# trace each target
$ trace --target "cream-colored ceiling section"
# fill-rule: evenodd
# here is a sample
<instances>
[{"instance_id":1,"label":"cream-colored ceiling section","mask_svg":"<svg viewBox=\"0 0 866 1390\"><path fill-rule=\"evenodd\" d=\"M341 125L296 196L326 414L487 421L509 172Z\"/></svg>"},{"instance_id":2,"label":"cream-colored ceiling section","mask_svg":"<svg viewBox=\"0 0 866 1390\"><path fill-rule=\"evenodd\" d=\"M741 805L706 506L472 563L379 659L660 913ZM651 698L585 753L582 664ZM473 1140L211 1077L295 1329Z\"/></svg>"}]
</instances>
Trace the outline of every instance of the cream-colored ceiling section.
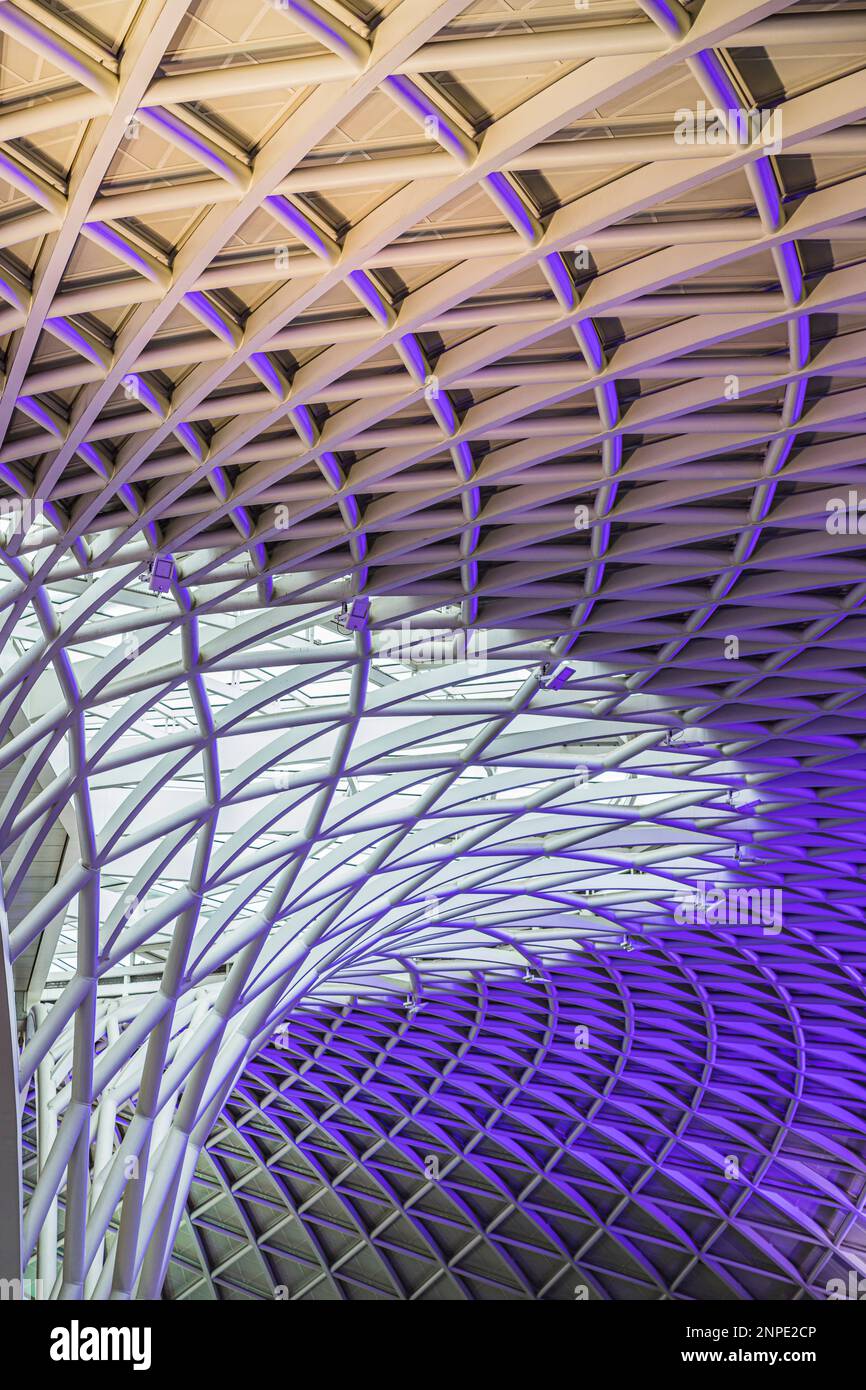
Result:
<instances>
[{"instance_id":1,"label":"cream-colored ceiling section","mask_svg":"<svg viewBox=\"0 0 866 1390\"><path fill-rule=\"evenodd\" d=\"M202 164L158 131L150 127L131 112L130 118L119 143L116 155L107 172L107 179L112 185L138 188L160 182L167 176L196 175L202 173Z\"/></svg>"},{"instance_id":2,"label":"cream-colored ceiling section","mask_svg":"<svg viewBox=\"0 0 866 1390\"><path fill-rule=\"evenodd\" d=\"M471 61L455 75L431 69L437 87L444 96L480 123L493 119L500 119L530 97L543 90L565 72L579 67L579 63L540 61L534 62L530 58L511 70L499 70L495 67L472 68ZM441 62L447 63L447 45L443 45ZM432 59L436 56L434 45Z\"/></svg>"},{"instance_id":3,"label":"cream-colored ceiling section","mask_svg":"<svg viewBox=\"0 0 866 1390\"><path fill-rule=\"evenodd\" d=\"M5 215L13 214L22 208L32 206L32 200L4 179L0 179L0 220Z\"/></svg>"},{"instance_id":4,"label":"cream-colored ceiling section","mask_svg":"<svg viewBox=\"0 0 866 1390\"><path fill-rule=\"evenodd\" d=\"M390 479L449 457L463 492L466 544L482 545L484 523L472 478L484 451L514 450L502 478L531 479L584 437L613 470L623 430L639 451L661 434L681 442L686 467L689 436L724 407L701 368L682 364L712 354L742 361L767 353L782 381L743 392L743 400L788 413L784 428L808 430L808 406L786 394L788 382L818 353L825 322L855 319L858 195L854 185L866 161L852 57L858 19L837 13L827 40L811 40L800 8L760 13L768 38L748 40L756 9L707 4L691 20L758 98L785 96L789 128L822 126L811 171L802 153L783 153L774 167L754 151L682 149L672 138L675 111L705 98L692 44L690 67L637 5L455 4L368 8L326 4L330 28L310 12L209 0L173 11L134 112L119 98L87 118L36 131L28 151L57 176L31 214L12 184L0 186L0 233L22 218L5 251L39 295L48 263L58 285L6 342L6 370L15 386L71 407L41 478L58 489L88 443L123 433L116 414L124 377L149 373L166 396L150 430L123 435L121 481L105 481L105 505L177 446L186 426L216 427L189 488L237 464L251 480L238 505L256 522L261 496L282 481L281 463L254 462L258 443L282 432L294 441L300 468L339 479L346 536L364 533L364 497ZM135 41L131 9L111 5L72 12L63 34L115 81L118 54ZM7 90L35 92L49 77L71 91L70 61L50 75L39 57L3 39ZM317 62L322 79L304 84L242 78L242 90L217 91L223 70ZM75 203L84 170L75 161L101 120L113 134L101 187ZM780 183L792 232L771 231L757 173ZM218 546L238 526L234 498L221 497L212 519ZM179 553L204 546L210 522L173 531ZM46 345L38 315L66 320L67 349ZM670 410L657 383L689 382ZM360 546L353 561L358 582L376 582ZM181 485L165 507L171 526L184 507ZM660 418L632 411L631 401L651 397ZM842 337L835 348L841 370L857 348ZM265 526L259 564L281 540ZM743 405L744 447L759 455L765 436L750 442ZM107 356L86 354L88 331ZM16 417L17 451L29 427ZM45 443L31 420L34 452ZM373 462L353 477L357 457Z\"/></svg>"},{"instance_id":5,"label":"cream-colored ceiling section","mask_svg":"<svg viewBox=\"0 0 866 1390\"><path fill-rule=\"evenodd\" d=\"M253 151L263 145L292 115L302 104L307 89L282 87L278 90L263 90L259 93L248 92L234 96L226 96L196 103L196 107L205 118L216 122L230 134L244 150Z\"/></svg>"},{"instance_id":6,"label":"cream-colored ceiling section","mask_svg":"<svg viewBox=\"0 0 866 1390\"><path fill-rule=\"evenodd\" d=\"M0 92L4 104L27 102L70 85L70 79L62 66L51 62L41 54L7 33L0 31Z\"/></svg>"},{"instance_id":7,"label":"cream-colored ceiling section","mask_svg":"<svg viewBox=\"0 0 866 1390\"><path fill-rule=\"evenodd\" d=\"M33 160L38 170L44 171L47 177L61 187L68 178L86 130L86 122L75 121L70 123L60 123L48 130L40 130L31 136L25 132L12 144L13 150L21 149L25 156ZM43 110L41 97L38 104Z\"/></svg>"},{"instance_id":8,"label":"cream-colored ceiling section","mask_svg":"<svg viewBox=\"0 0 866 1390\"><path fill-rule=\"evenodd\" d=\"M774 104L783 96L792 97L811 90L827 81L862 70L862 54L852 50L851 46L843 40L823 44L819 40L805 52L781 44L778 49L773 48L771 61L761 60L753 50L732 48L731 53L748 88L764 102Z\"/></svg>"},{"instance_id":9,"label":"cream-colored ceiling section","mask_svg":"<svg viewBox=\"0 0 866 1390\"><path fill-rule=\"evenodd\" d=\"M244 53L246 43L257 44L259 54L263 43L275 46L286 41L298 45L301 41L311 47L321 49L321 45L310 44L308 34L293 21L289 12L263 2L248 6L238 5L232 0L195 0L179 27L166 55L172 60L198 58L232 49Z\"/></svg>"},{"instance_id":10,"label":"cream-colored ceiling section","mask_svg":"<svg viewBox=\"0 0 866 1390\"><path fill-rule=\"evenodd\" d=\"M338 124L337 135L350 145L362 146L369 140L398 148L417 144L420 132L418 122L394 103L384 91L378 91Z\"/></svg>"},{"instance_id":11,"label":"cream-colored ceiling section","mask_svg":"<svg viewBox=\"0 0 866 1390\"><path fill-rule=\"evenodd\" d=\"M74 0L73 5L59 4L54 7L66 17L72 19L85 35L89 35L109 52L117 54L120 49L138 7L137 0Z\"/></svg>"}]
</instances>

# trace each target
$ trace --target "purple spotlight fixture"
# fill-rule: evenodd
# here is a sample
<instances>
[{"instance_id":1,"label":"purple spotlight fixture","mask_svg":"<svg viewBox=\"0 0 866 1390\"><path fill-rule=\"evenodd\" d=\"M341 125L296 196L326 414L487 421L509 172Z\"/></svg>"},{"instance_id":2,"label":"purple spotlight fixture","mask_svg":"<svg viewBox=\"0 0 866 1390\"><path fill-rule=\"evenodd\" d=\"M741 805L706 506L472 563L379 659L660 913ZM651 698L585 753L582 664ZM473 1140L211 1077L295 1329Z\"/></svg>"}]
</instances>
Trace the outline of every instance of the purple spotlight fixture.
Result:
<instances>
[{"instance_id":1,"label":"purple spotlight fixture","mask_svg":"<svg viewBox=\"0 0 866 1390\"><path fill-rule=\"evenodd\" d=\"M349 631L360 631L365 629L368 625L370 606L370 600L364 597L353 599L344 618L344 626Z\"/></svg>"},{"instance_id":2,"label":"purple spotlight fixture","mask_svg":"<svg viewBox=\"0 0 866 1390\"><path fill-rule=\"evenodd\" d=\"M161 594L169 592L172 584L176 578L176 567L170 554L154 557L148 575L150 588L152 592Z\"/></svg>"},{"instance_id":3,"label":"purple spotlight fixture","mask_svg":"<svg viewBox=\"0 0 866 1390\"><path fill-rule=\"evenodd\" d=\"M575 669L565 663L559 663L549 674L545 671L544 686L549 690L559 690L565 687L575 674Z\"/></svg>"}]
</instances>

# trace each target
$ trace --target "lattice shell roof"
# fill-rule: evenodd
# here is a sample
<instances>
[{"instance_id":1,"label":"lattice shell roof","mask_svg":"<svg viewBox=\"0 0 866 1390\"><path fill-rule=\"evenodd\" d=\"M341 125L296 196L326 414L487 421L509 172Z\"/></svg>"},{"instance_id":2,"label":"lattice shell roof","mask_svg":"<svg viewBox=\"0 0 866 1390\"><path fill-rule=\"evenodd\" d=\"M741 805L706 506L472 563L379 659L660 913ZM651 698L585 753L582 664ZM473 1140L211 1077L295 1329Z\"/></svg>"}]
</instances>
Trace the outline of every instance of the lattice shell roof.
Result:
<instances>
[{"instance_id":1,"label":"lattice shell roof","mask_svg":"<svg viewBox=\"0 0 866 1390\"><path fill-rule=\"evenodd\" d=\"M24 1050L17 1080L34 1123L34 1080L49 1098L41 1158L26 1132L24 1264L34 1255L55 1293L158 1292L261 1292L258 1254L223 1281L224 1246L191 1264L200 1181L213 1181L222 1136L240 1126L286 1019L373 1008L384 1031L409 994L419 1004L399 1042L425 1050L423 1015L490 988L516 1027L539 988L555 1011L605 970L643 971L680 950L676 904L703 883L780 895L782 919L732 924L733 945L776 991L780 977L842 972L859 998L827 1054L823 1041L751 1092L725 1081L723 1122L694 1100L693 1126L742 1127L744 1149L794 1145L800 1185L759 1220L717 1194L716 1149L700 1140L694 1207L669 1194L653 1222L683 1221L682 1263L650 1256L627 1223L608 1238L642 1247L633 1265L605 1252L594 1293L704 1296L711 1287L815 1296L827 1254L858 1269L854 1057L862 1043L864 565L860 530L866 148L863 102L864 10L741 0L554 5L293 3L245 8L222 1L52 5L0 2L0 524L4 565L0 854ZM545 1298L566 1233L529 1269L485 1253L477 1286L428 1243L427 1273L393 1277L364 1218L361 1285L398 1298L495 1288ZM447 1084L460 1096L498 1045L486 1025L455 1053ZM545 1062L521 1080L521 1127L548 1124ZM843 1114L798 1122L807 1084L844 1090ZM718 924L688 938L696 979L720 951ZM718 1217L744 1246L703 1254L703 1222ZM418 631L463 644L464 662L418 653ZM324 1288L339 1291L332 1255L300 1245ZM295 1081L264 1125L299 1126ZM812 1208L813 1174L839 1162L827 1208ZM147 1197L138 1205L123 1164L146 1152ZM342 610L360 595L371 600L368 627L348 632ZM146 567L171 556L170 591L152 593ZM735 133L707 142L707 112L720 108ZM788 1248L798 1212L810 1212L809 1247ZM762 984L742 1026L763 1037ZM675 1125L683 1097L668 1076L665 1125ZM642 1040L610 1035L630 1068ZM573 674L558 690L547 682L563 659ZM44 1163L56 1124L62 1163ZM362 1093L346 1112L368 1125ZM310 1086L331 1085L318 1057ZM649 1139L634 1162L658 1164Z\"/></svg>"}]
</instances>

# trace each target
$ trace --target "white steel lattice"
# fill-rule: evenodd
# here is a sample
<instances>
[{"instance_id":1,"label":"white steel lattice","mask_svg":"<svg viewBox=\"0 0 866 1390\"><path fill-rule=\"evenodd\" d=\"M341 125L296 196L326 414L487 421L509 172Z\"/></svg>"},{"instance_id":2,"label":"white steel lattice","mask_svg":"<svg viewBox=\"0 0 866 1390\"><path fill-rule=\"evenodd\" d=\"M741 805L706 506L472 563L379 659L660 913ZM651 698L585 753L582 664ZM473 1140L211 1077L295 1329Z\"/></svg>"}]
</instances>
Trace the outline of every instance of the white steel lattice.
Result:
<instances>
[{"instance_id":1,"label":"white steel lattice","mask_svg":"<svg viewBox=\"0 0 866 1390\"><path fill-rule=\"evenodd\" d=\"M27 1131L23 1172L0 1196L0 1275L34 1269L53 1296L157 1296L210 1131L249 1065L293 1010L418 997L432 986L473 990L484 973L542 974L668 937L678 894L702 884L735 884L785 895L780 951L831 923L855 934L862 922L863 604L866 592L857 489L862 483L866 149L862 12L748 0L599 0L589 8L402 1L382 8L312 0L249 9L221 0L58 6L0 0L0 556L3 562L0 739L4 956L18 1016L0 1019L0 1103ZM684 138L678 112L724 111L723 139ZM748 122L755 110L772 115L773 146ZM766 946L768 922L747 927Z\"/></svg>"}]
</instances>

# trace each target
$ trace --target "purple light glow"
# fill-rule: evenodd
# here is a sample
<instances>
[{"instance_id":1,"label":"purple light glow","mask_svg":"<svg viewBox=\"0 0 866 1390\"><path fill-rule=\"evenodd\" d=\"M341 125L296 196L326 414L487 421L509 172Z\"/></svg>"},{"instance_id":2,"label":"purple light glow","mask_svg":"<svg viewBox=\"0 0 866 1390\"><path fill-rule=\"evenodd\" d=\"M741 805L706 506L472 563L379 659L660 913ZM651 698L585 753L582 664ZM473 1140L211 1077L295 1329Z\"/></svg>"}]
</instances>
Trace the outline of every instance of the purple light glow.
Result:
<instances>
[{"instance_id":1,"label":"purple light glow","mask_svg":"<svg viewBox=\"0 0 866 1390\"><path fill-rule=\"evenodd\" d=\"M18 400L19 407L36 422L42 425L45 429L56 437L62 437L62 431L58 423L50 412L34 397L22 396Z\"/></svg>"},{"instance_id":2,"label":"purple light glow","mask_svg":"<svg viewBox=\"0 0 866 1390\"><path fill-rule=\"evenodd\" d=\"M604 404L603 410L606 417L606 424L610 429L617 423L619 416L619 403L615 383L611 382L605 382L598 388ZM599 341L598 348L601 353L601 346Z\"/></svg>"},{"instance_id":3,"label":"purple light glow","mask_svg":"<svg viewBox=\"0 0 866 1390\"><path fill-rule=\"evenodd\" d=\"M277 370L265 353L253 353L250 358L250 364L270 392L279 399L283 399L284 393L283 383Z\"/></svg>"},{"instance_id":4,"label":"purple light glow","mask_svg":"<svg viewBox=\"0 0 866 1390\"><path fill-rule=\"evenodd\" d=\"M552 282L559 302L567 311L574 308L577 302L575 286L563 257L559 252L548 254L544 259L543 264L545 272Z\"/></svg>"},{"instance_id":5,"label":"purple light glow","mask_svg":"<svg viewBox=\"0 0 866 1390\"><path fill-rule=\"evenodd\" d=\"M457 428L457 417L447 393L440 391L437 395L430 398L428 403L431 411L446 434L453 434Z\"/></svg>"},{"instance_id":6,"label":"purple light glow","mask_svg":"<svg viewBox=\"0 0 866 1390\"><path fill-rule=\"evenodd\" d=\"M317 433L313 419L308 407L304 403L291 408L289 412L292 421L302 440L310 447L315 444Z\"/></svg>"},{"instance_id":7,"label":"purple light glow","mask_svg":"<svg viewBox=\"0 0 866 1390\"><path fill-rule=\"evenodd\" d=\"M827 1277L827 1246L816 1213L830 1208L839 1226L851 1219L844 1150L854 1144L861 1100L849 1048L862 1042L863 1025L852 1018L850 989L864 986L854 926L832 939L838 970L827 969L828 933L805 930L794 948L741 930L681 929L631 950L610 930L606 944L550 969L528 956L526 966L450 984L422 975L409 1012L400 993L352 1004L300 1006L287 1015L227 1104L233 1131L252 1155L292 1139L298 1193L261 1163L262 1210L236 1196L228 1173L216 1179L220 1201L238 1204L237 1230L252 1220L251 1243L284 1212L303 1260L279 1266L293 1293L301 1291L312 1269L326 1277L317 1215L327 1193L330 1214L388 1297L406 1300L435 1285L440 1297L574 1300L576 1284L592 1299L791 1299L801 1297L816 1267ZM394 1264L376 1236L376 1223L395 1203L395 1172L405 1210L425 1213L411 1224L411 1241L424 1256ZM326 1187L320 1154L355 1168L368 1201L357 1203L350 1188ZM574 1231L588 1223L586 1191L605 1212L604 1238L574 1258ZM441 1252L464 1230L475 1251L472 1269L461 1275ZM734 1135L742 1176L729 1202L722 1176ZM474 1030L457 1061L443 1069L444 1039L463 1036L469 1019ZM804 1037L823 1059L817 1071L782 1062L801 1057ZM532 1261L515 1261L514 1221L519 1215L522 1246L532 1249ZM437 1204L420 1201L434 1156ZM471 1221L473 1192L484 1193L484 1222ZM516 1072L522 1079L505 1107L500 1092ZM368 1077L364 1093L346 1088L346 1074ZM201 1168L212 1183L223 1171L218 1161ZM377 1097L374 1115L363 1100L371 1091ZM526 1172L515 1198L515 1171ZM485 1142L466 1143L475 1130ZM209 1141L219 1159L219 1136Z\"/></svg>"},{"instance_id":8,"label":"purple light glow","mask_svg":"<svg viewBox=\"0 0 866 1390\"><path fill-rule=\"evenodd\" d=\"M592 321L587 318L580 321L576 326L576 332L589 367L595 372L600 372L604 364L604 355L599 334ZM614 413L615 420L617 412L615 408Z\"/></svg>"},{"instance_id":9,"label":"purple light glow","mask_svg":"<svg viewBox=\"0 0 866 1390\"><path fill-rule=\"evenodd\" d=\"M428 366L424 355L415 335L407 333L399 341L398 348L401 354L407 361L416 380L423 383L428 373Z\"/></svg>"},{"instance_id":10,"label":"purple light glow","mask_svg":"<svg viewBox=\"0 0 866 1390\"><path fill-rule=\"evenodd\" d=\"M319 459L320 465L325 473L327 478L334 488L340 488L344 483L343 473L339 463L335 455L330 452L325 452L320 455Z\"/></svg>"},{"instance_id":11,"label":"purple light glow","mask_svg":"<svg viewBox=\"0 0 866 1390\"><path fill-rule=\"evenodd\" d=\"M194 458L202 461L206 455L206 447L195 426L184 423L177 426L174 432L177 438Z\"/></svg>"},{"instance_id":12,"label":"purple light glow","mask_svg":"<svg viewBox=\"0 0 866 1390\"><path fill-rule=\"evenodd\" d=\"M143 376L136 374L129 374L125 379L127 383L134 383L134 399L144 405L146 409L161 419L164 418L164 409L162 404Z\"/></svg>"},{"instance_id":13,"label":"purple light glow","mask_svg":"<svg viewBox=\"0 0 866 1390\"><path fill-rule=\"evenodd\" d=\"M498 204L515 227L519 231L532 243L536 240L537 230L525 207L523 200L504 174L496 172L485 177L484 182Z\"/></svg>"},{"instance_id":14,"label":"purple light glow","mask_svg":"<svg viewBox=\"0 0 866 1390\"><path fill-rule=\"evenodd\" d=\"M0 276L0 292L12 307L23 312L26 308L26 301L24 297L8 280Z\"/></svg>"},{"instance_id":15,"label":"purple light glow","mask_svg":"<svg viewBox=\"0 0 866 1390\"><path fill-rule=\"evenodd\" d=\"M70 320L58 318L48 318L45 326L69 346L73 348L88 360L99 366L104 366L104 355L96 349L88 336L78 330Z\"/></svg>"},{"instance_id":16,"label":"purple light glow","mask_svg":"<svg viewBox=\"0 0 866 1390\"><path fill-rule=\"evenodd\" d=\"M236 173L234 167L227 159L222 157L215 146L211 142L199 137L191 127L165 109L157 106L152 106L140 114L150 126L155 128L167 139L220 176L232 182L236 182Z\"/></svg>"},{"instance_id":17,"label":"purple light glow","mask_svg":"<svg viewBox=\"0 0 866 1390\"><path fill-rule=\"evenodd\" d=\"M197 291L193 291L184 295L183 304L219 338L231 346L235 345L237 334L237 330L221 312L213 301L204 293Z\"/></svg>"},{"instance_id":18,"label":"purple light glow","mask_svg":"<svg viewBox=\"0 0 866 1390\"><path fill-rule=\"evenodd\" d=\"M797 317L793 324L795 361L797 366L802 369L808 364L810 345L810 329L808 316L804 314Z\"/></svg>"},{"instance_id":19,"label":"purple light glow","mask_svg":"<svg viewBox=\"0 0 866 1390\"><path fill-rule=\"evenodd\" d=\"M410 80L403 76L389 76L382 85L416 120L427 128L431 128L431 122L435 122L435 140L447 151L463 162L466 157L466 140L437 107L433 106Z\"/></svg>"},{"instance_id":20,"label":"purple light glow","mask_svg":"<svg viewBox=\"0 0 866 1390\"><path fill-rule=\"evenodd\" d=\"M473 464L470 446L464 440L452 446L451 452L459 474L464 481L468 481L473 475Z\"/></svg>"},{"instance_id":21,"label":"purple light glow","mask_svg":"<svg viewBox=\"0 0 866 1390\"><path fill-rule=\"evenodd\" d=\"M347 278L354 287L362 301L377 321L384 326L389 326L390 316L389 310L369 275L363 271L352 271Z\"/></svg>"},{"instance_id":22,"label":"purple light glow","mask_svg":"<svg viewBox=\"0 0 866 1390\"><path fill-rule=\"evenodd\" d=\"M312 221L297 206L281 195L275 195L265 199L265 206L276 215L281 222L291 228L302 242L311 250L322 258L327 260L330 256L330 247Z\"/></svg>"},{"instance_id":23,"label":"purple light glow","mask_svg":"<svg viewBox=\"0 0 866 1390\"><path fill-rule=\"evenodd\" d=\"M726 114L730 112L738 112L741 108L741 103L733 85L715 52L706 49L693 56L692 62L703 71L704 82L711 91L715 106Z\"/></svg>"},{"instance_id":24,"label":"purple light glow","mask_svg":"<svg viewBox=\"0 0 866 1390\"><path fill-rule=\"evenodd\" d=\"M786 289L791 303L798 304L802 301L804 293L804 280L801 262L796 246L792 241L785 241L777 249L777 254L782 263ZM768 160L757 161L763 172L765 169L767 181L771 181L778 202L777 184ZM801 318L800 322L805 322L808 332L808 322Z\"/></svg>"},{"instance_id":25,"label":"purple light glow","mask_svg":"<svg viewBox=\"0 0 866 1390\"><path fill-rule=\"evenodd\" d=\"M303 28L314 30L320 40L329 51L337 51L354 65L358 60L358 46L350 39L350 31L329 20L329 16L315 4L304 4L302 0L281 0L279 10L295 15Z\"/></svg>"},{"instance_id":26,"label":"purple light glow","mask_svg":"<svg viewBox=\"0 0 866 1390\"><path fill-rule=\"evenodd\" d=\"M88 224L88 235L95 240L142 276L151 281L158 281L160 274L148 258L136 251L129 241L112 228L101 222L93 221Z\"/></svg>"},{"instance_id":27,"label":"purple light glow","mask_svg":"<svg viewBox=\"0 0 866 1390\"><path fill-rule=\"evenodd\" d=\"M102 478L107 479L110 475L110 471L106 463L98 452L92 445L85 443L79 446L77 450L78 455Z\"/></svg>"}]
</instances>

